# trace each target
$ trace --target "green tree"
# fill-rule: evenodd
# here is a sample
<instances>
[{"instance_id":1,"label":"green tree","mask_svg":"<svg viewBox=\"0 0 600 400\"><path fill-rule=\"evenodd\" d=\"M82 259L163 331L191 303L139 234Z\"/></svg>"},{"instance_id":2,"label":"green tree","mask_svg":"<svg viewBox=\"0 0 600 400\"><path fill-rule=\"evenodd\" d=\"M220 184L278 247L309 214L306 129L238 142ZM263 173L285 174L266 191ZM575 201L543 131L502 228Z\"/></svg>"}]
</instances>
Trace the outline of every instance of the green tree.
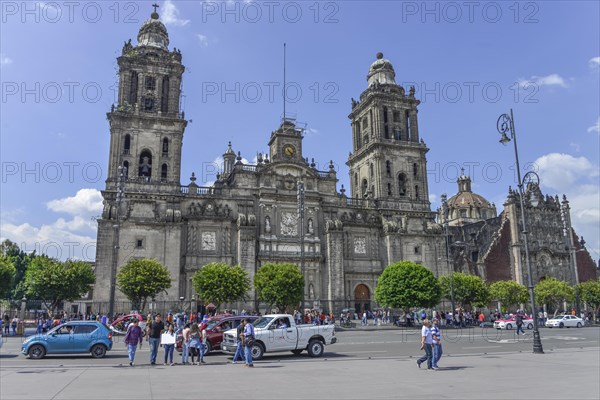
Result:
<instances>
[{"instance_id":1,"label":"green tree","mask_svg":"<svg viewBox=\"0 0 600 400\"><path fill-rule=\"evenodd\" d=\"M441 289L438 281L429 269L419 264L409 261L403 261L388 265L380 276L375 291L375 299L379 305L386 307L402 308L419 307L425 307L429 308L438 304L441 298Z\"/></svg>"},{"instance_id":2,"label":"green tree","mask_svg":"<svg viewBox=\"0 0 600 400\"><path fill-rule=\"evenodd\" d=\"M62 301L72 301L80 298L86 294L91 289L91 285L95 282L95 275L91 265L88 263L81 261L68 260L64 262L45 256L38 256L33 259L28 268L25 277L25 285L26 295L30 298L41 299L50 310L56 310Z\"/></svg>"},{"instance_id":3,"label":"green tree","mask_svg":"<svg viewBox=\"0 0 600 400\"><path fill-rule=\"evenodd\" d=\"M144 310L148 299L156 297L161 292L167 293L167 289L171 287L171 277L167 268L157 261L153 259L132 259L124 266L120 270L117 275L117 287L132 303L133 308L139 310Z\"/></svg>"},{"instance_id":4,"label":"green tree","mask_svg":"<svg viewBox=\"0 0 600 400\"><path fill-rule=\"evenodd\" d=\"M590 280L583 282L579 283L577 287L579 291L580 299L581 301L585 302L589 305L594 309L600 308L600 278L595 280ZM596 314L594 312L594 317Z\"/></svg>"},{"instance_id":5,"label":"green tree","mask_svg":"<svg viewBox=\"0 0 600 400\"><path fill-rule=\"evenodd\" d=\"M489 301L489 289L485 281L480 277L473 275L457 272L453 272L452 277L452 286L450 275L444 275L439 277L439 280L443 295L447 299L451 299L451 286L453 290L455 302L459 304L480 307L486 306Z\"/></svg>"},{"instance_id":6,"label":"green tree","mask_svg":"<svg viewBox=\"0 0 600 400\"><path fill-rule=\"evenodd\" d=\"M0 254L0 298L5 298L6 295L9 294L13 287L13 282L16 272L16 270L11 260L6 256Z\"/></svg>"},{"instance_id":7,"label":"green tree","mask_svg":"<svg viewBox=\"0 0 600 400\"><path fill-rule=\"evenodd\" d=\"M239 266L232 266L225 263L209 263L194 273L192 280L194 288L200 299L207 303L214 303L218 309L221 304L233 302L239 300L245 300L247 292L250 290L250 281L247 272Z\"/></svg>"},{"instance_id":8,"label":"green tree","mask_svg":"<svg viewBox=\"0 0 600 400\"><path fill-rule=\"evenodd\" d=\"M20 249L18 245L7 239L0 243L0 254L7 256L15 268L15 274L10 292L8 296L13 299L17 299L19 301L25 296L26 289L24 280L27 268L31 262L36 256L35 251L29 254Z\"/></svg>"},{"instance_id":9,"label":"green tree","mask_svg":"<svg viewBox=\"0 0 600 400\"><path fill-rule=\"evenodd\" d=\"M550 310L560 308L560 304L564 301L572 301L574 297L574 288L564 281L560 281L554 278L547 278L542 280L535 286L534 291L538 304L546 304Z\"/></svg>"},{"instance_id":10,"label":"green tree","mask_svg":"<svg viewBox=\"0 0 600 400\"><path fill-rule=\"evenodd\" d=\"M275 305L283 313L288 306L296 306L301 302L304 291L304 279L300 271L299 267L293 264L274 264L270 263L264 265L259 268L254 277L254 286L257 292L258 299L270 305Z\"/></svg>"},{"instance_id":11,"label":"green tree","mask_svg":"<svg viewBox=\"0 0 600 400\"><path fill-rule=\"evenodd\" d=\"M529 298L528 290L524 285L512 280L507 280L503 281L498 281L491 284L489 288L490 298L501 302L503 306L509 308L517 305L526 303Z\"/></svg>"}]
</instances>

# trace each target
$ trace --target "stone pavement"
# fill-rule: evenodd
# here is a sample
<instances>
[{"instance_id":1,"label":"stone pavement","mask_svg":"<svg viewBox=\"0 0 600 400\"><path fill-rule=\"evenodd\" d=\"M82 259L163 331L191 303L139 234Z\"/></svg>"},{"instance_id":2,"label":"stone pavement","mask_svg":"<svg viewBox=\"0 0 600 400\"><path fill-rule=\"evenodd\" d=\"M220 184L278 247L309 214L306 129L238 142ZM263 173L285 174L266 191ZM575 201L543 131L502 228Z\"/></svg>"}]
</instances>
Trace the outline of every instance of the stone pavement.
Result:
<instances>
[{"instance_id":1,"label":"stone pavement","mask_svg":"<svg viewBox=\"0 0 600 400\"><path fill-rule=\"evenodd\" d=\"M570 399L600 399L600 348L593 347L582 350L567 350L550 352L542 355L527 353L443 357L438 372L416 367L415 357L342 357L315 359L306 358L281 360L272 357L256 363L254 369L244 368L241 364L233 365L220 361L201 366L102 366L95 366L92 359L87 366L36 366L34 360L26 360L23 367L3 367L0 357L0 396L1 400L74 399L80 400L93 399L217 399L398 399L479 399L483 398Z\"/></svg>"}]
</instances>

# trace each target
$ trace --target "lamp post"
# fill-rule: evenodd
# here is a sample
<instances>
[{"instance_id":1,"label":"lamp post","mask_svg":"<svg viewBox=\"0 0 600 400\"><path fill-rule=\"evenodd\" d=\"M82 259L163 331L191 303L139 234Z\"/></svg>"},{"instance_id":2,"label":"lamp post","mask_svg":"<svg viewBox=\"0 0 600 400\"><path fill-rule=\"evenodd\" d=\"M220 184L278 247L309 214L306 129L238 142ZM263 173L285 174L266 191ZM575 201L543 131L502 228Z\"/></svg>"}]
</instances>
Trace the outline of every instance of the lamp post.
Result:
<instances>
[{"instance_id":1,"label":"lamp post","mask_svg":"<svg viewBox=\"0 0 600 400\"><path fill-rule=\"evenodd\" d=\"M523 186L525 179L521 180L521 175L519 162L516 135L512 108L509 115L505 113L500 116L497 121L497 129L501 136L500 143L507 145L512 139L514 146L519 194L520 209L523 239L524 241L526 267L528 275L528 286L530 298L532 314L536 312L534 289L532 275L532 270L529 255L528 234L525 215L524 196ZM538 319L533 315L533 353L540 354L544 354L540 335L538 327ZM538 175L532 172L526 174L524 178L534 179ZM510 137L506 134L509 133Z\"/></svg>"},{"instance_id":2,"label":"lamp post","mask_svg":"<svg viewBox=\"0 0 600 400\"><path fill-rule=\"evenodd\" d=\"M297 185L298 216L300 224L299 234L300 236L300 266L301 274L304 281L304 218L304 214L305 189L303 180L298 180ZM305 307L304 300L304 286L303 288L303 293L301 301L301 312L303 319L305 314L304 307Z\"/></svg>"},{"instance_id":3,"label":"lamp post","mask_svg":"<svg viewBox=\"0 0 600 400\"><path fill-rule=\"evenodd\" d=\"M120 226L120 209L124 193L123 189L124 181L124 175L125 171L123 166L119 166L118 169L117 190L116 195L116 202L115 223L113 226L114 230L113 245L113 254L111 268L110 293L109 298L109 319L113 320L114 314L116 283L116 278L118 265Z\"/></svg>"},{"instance_id":4,"label":"lamp post","mask_svg":"<svg viewBox=\"0 0 600 400\"><path fill-rule=\"evenodd\" d=\"M452 312L453 318L455 311L455 303L453 281L454 266L454 262L450 260L450 254L449 231L449 209L447 201L447 196L444 192L441 197L442 205L442 211L444 223L445 237L447 257L447 266L450 273L450 290L451 300Z\"/></svg>"}]
</instances>

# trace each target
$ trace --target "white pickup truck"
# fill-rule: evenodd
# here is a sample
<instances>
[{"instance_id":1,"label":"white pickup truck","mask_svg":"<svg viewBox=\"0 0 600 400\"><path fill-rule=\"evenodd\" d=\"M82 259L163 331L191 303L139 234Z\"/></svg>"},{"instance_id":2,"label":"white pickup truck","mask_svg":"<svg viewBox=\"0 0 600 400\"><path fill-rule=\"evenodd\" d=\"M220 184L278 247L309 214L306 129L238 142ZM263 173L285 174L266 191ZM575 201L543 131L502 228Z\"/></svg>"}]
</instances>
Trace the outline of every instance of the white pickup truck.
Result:
<instances>
[{"instance_id":1,"label":"white pickup truck","mask_svg":"<svg viewBox=\"0 0 600 400\"><path fill-rule=\"evenodd\" d=\"M291 315L285 314L272 314L261 317L253 322L255 333L255 343L252 348L252 354L253 360L260 360L265 353L289 351L297 355L306 350L311 357L320 357L324 352L324 346L336 343L334 325L296 325ZM237 332L235 328L224 333L223 341L221 344L221 351L230 354L234 353L236 349L236 338Z\"/></svg>"}]
</instances>

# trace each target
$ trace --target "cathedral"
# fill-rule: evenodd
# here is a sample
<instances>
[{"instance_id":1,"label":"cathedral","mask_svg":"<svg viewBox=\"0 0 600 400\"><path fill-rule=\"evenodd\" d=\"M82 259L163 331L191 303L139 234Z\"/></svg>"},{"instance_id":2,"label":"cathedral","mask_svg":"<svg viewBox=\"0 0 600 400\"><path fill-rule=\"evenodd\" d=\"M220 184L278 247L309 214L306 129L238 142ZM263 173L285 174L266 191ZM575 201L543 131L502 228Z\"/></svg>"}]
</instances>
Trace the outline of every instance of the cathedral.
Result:
<instances>
[{"instance_id":1,"label":"cathedral","mask_svg":"<svg viewBox=\"0 0 600 400\"><path fill-rule=\"evenodd\" d=\"M116 271L131 258L155 258L169 269L173 282L171 290L156 301L176 301L195 297L191 279L196 271L209 262L222 262L243 267L252 279L261 264L285 262L299 265L305 278L305 306L336 312L347 306L362 310L375 308L374 291L378 277L388 264L406 259L429 267L437 277L453 270L474 273L490 281L509 278L524 282L523 256L515 199L519 195L511 190L503 212L498 216L494 205L470 190L470 177L459 177L459 193L447 200L447 217L431 209L426 167L428 147L420 135L418 121L419 102L412 87L407 91L396 83L393 65L379 52L368 70L367 85L357 101L352 98L350 114L351 129L348 133L350 188L339 187L333 161L326 170L318 170L303 151L303 129L291 118L285 118L268 137L269 154L259 154L255 164L245 164L231 143L224 143L223 166L212 187L198 186L193 172L187 184L181 184L181 160L183 136L187 123L179 105L184 68L180 50L170 50L168 32L155 11L139 30L136 46L127 41L118 60L119 76L118 101L107 114L110 132L109 160L102 217L98 221L97 250L95 268L97 278L93 293L94 302L108 302ZM540 196L534 222L542 237L533 241L537 280L550 275L573 281L570 254L579 257L579 281L596 276L595 264L578 239L565 247L565 207L556 198ZM233 304L231 308L256 307L256 297L252 291L246 304ZM117 288L116 300L126 300Z\"/></svg>"}]
</instances>

